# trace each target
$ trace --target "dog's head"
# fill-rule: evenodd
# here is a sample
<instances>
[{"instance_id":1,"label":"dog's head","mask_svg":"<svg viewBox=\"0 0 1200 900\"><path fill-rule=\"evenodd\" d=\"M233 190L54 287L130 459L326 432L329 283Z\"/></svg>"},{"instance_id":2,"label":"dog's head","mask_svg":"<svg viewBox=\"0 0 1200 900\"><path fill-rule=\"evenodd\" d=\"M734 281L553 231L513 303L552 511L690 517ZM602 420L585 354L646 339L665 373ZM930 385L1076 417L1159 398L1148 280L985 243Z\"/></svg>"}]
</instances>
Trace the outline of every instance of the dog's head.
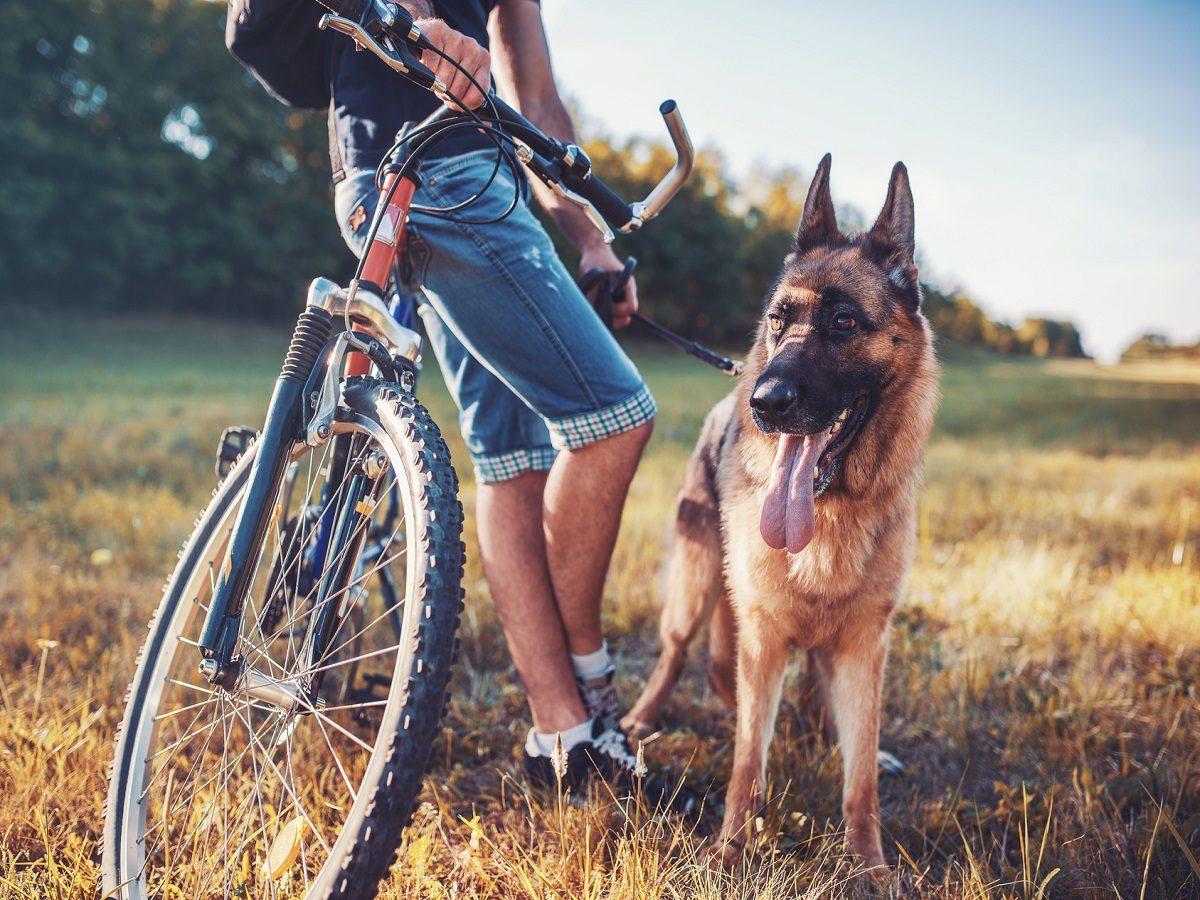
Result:
<instances>
[{"instance_id":1,"label":"dog's head","mask_svg":"<svg viewBox=\"0 0 1200 900\"><path fill-rule=\"evenodd\" d=\"M829 185L830 155L822 158L810 187L796 237L796 244L766 302L750 370L758 376L749 395L750 415L762 433L780 435L762 519L763 536L771 546L799 553L813 536L813 497L839 488L839 469L871 423L890 384L928 352L929 334L920 311L920 290L914 256L914 207L907 172L902 163L894 166L883 208L870 231L849 237L838 230Z\"/></svg>"}]
</instances>

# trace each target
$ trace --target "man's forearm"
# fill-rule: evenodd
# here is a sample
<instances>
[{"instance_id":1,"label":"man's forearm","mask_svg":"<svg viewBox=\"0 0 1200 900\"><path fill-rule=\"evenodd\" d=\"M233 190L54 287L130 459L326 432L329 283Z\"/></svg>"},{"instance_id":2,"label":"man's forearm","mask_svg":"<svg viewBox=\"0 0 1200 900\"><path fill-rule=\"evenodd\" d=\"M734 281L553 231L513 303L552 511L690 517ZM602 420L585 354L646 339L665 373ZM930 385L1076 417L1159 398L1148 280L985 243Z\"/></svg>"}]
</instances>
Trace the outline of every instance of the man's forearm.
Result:
<instances>
[{"instance_id":1,"label":"man's forearm","mask_svg":"<svg viewBox=\"0 0 1200 900\"><path fill-rule=\"evenodd\" d=\"M498 80L509 90L508 98L521 113L545 133L563 142L576 142L574 129L555 85L540 7L538 0L499 0L489 22ZM604 267L620 266L601 236L579 208L561 198L539 181L533 179L533 189L540 202L570 242L579 249L586 264Z\"/></svg>"}]
</instances>

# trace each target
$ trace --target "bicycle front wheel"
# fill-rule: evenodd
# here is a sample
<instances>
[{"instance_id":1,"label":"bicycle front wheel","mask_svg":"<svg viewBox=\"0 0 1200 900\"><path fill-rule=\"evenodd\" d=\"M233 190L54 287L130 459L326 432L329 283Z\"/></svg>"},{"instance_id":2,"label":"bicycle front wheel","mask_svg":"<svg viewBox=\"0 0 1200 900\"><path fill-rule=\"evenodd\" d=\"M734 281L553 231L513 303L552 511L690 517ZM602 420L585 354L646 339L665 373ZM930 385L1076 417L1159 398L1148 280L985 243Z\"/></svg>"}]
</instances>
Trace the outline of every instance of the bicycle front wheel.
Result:
<instances>
[{"instance_id":1,"label":"bicycle front wheel","mask_svg":"<svg viewBox=\"0 0 1200 900\"><path fill-rule=\"evenodd\" d=\"M370 897L387 872L415 804L444 709L462 602L462 515L455 476L444 441L423 407L393 385L366 378L348 381L344 398L350 414L336 425L335 438L318 449L296 444L246 603L238 652L248 673L232 691L210 684L196 673L200 657L196 645L246 488L254 450L248 450L219 488L181 553L140 656L117 741L105 819L102 878L106 895L140 899L159 896ZM332 636L314 647L310 625L333 610Z\"/></svg>"}]
</instances>

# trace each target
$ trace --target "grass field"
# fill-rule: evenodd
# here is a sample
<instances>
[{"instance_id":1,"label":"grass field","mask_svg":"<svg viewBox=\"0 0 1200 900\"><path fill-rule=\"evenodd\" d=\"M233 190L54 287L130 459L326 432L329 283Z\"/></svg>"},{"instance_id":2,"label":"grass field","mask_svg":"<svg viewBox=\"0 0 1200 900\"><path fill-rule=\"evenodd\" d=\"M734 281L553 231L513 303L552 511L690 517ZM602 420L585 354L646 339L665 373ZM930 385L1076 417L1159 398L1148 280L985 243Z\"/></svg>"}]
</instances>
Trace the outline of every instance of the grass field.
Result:
<instances>
[{"instance_id":1,"label":"grass field","mask_svg":"<svg viewBox=\"0 0 1200 900\"><path fill-rule=\"evenodd\" d=\"M929 451L918 556L898 615L886 686L883 746L908 763L907 773L881 782L886 852L898 864L893 890L923 896L1200 897L1200 396L1200 372L1183 368L1102 369L1087 363L1014 362L957 351L946 360L942 409ZM286 339L286 329L246 330L209 322L18 320L9 316L0 346L0 897L75 897L94 893L103 795L114 729L135 654L176 551L214 485L212 450L224 424L259 424ZM695 866L695 851L712 821L692 836L669 824L619 821L603 803L586 809L527 802L511 779L527 721L478 565L472 561L454 696L422 807L401 851L389 897L779 897L864 891L838 846L839 762L796 708L798 672L792 672L770 760L776 792L744 871L725 877ZM610 641L620 657L623 695L631 700L652 660L656 614L654 588L671 502L700 420L729 384L720 376L665 351L638 351L662 410L655 438L632 492L605 599ZM731 754L731 720L707 689L698 658L678 691L665 732L647 751L651 764L687 765L692 783L724 785ZM449 401L431 371L422 392L440 422L451 423ZM473 504L468 468L461 464L467 509ZM466 457L452 432L451 448L460 465Z\"/></svg>"}]
</instances>

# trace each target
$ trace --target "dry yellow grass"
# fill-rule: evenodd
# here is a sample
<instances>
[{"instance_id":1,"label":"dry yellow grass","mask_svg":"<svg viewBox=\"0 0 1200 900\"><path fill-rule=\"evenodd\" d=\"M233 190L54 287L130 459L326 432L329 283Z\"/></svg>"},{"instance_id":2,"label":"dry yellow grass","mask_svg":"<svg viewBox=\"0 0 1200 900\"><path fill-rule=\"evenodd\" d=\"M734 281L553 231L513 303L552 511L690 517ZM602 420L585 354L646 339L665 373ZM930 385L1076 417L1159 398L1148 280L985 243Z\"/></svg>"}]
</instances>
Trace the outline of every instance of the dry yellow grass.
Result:
<instances>
[{"instance_id":1,"label":"dry yellow grass","mask_svg":"<svg viewBox=\"0 0 1200 900\"><path fill-rule=\"evenodd\" d=\"M1200 895L1200 383L1192 370L1162 373L1023 363L957 353L947 361L944 408L929 452L918 558L899 614L887 681L883 744L909 765L905 775L882 781L885 844L898 869L892 889L928 897L1055 896L1187 897ZM206 323L39 323L54 349L11 326L0 340L0 447L0 896L75 897L94 893L103 795L113 732L133 659L175 551L212 486L211 452L223 424L258 421L287 335ZM770 760L776 791L744 871L725 877L696 866L695 851L710 822L694 833L640 816L624 822L602 801L583 808L525 798L513 756L527 723L477 564L471 563L456 689L422 807L405 842L387 897L784 897L865 892L838 841L839 759L798 711L794 674ZM652 661L656 614L654 588L671 499L702 415L728 384L675 355L640 354L663 409L655 442L634 487L605 605L629 698ZM680 686L665 733L649 749L650 762L685 767L694 785L724 785L730 753L731 722L705 687L699 659ZM452 421L441 386L431 376L422 390L440 422Z\"/></svg>"}]
</instances>

